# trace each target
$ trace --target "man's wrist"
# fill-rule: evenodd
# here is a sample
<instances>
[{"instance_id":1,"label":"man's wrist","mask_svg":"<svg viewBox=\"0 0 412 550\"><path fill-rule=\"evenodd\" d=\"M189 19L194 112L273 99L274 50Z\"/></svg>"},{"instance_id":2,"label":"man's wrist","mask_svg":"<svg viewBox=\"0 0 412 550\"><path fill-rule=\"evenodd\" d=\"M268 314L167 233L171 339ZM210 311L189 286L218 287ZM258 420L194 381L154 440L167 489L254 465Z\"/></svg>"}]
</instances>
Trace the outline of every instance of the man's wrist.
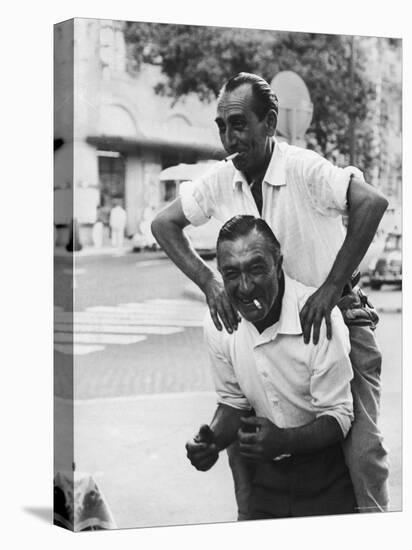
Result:
<instances>
[{"instance_id":1,"label":"man's wrist","mask_svg":"<svg viewBox=\"0 0 412 550\"><path fill-rule=\"evenodd\" d=\"M212 269L211 269L206 265L204 265L199 273L197 283L200 289L206 294L206 290L208 286L215 277L215 275Z\"/></svg>"},{"instance_id":2,"label":"man's wrist","mask_svg":"<svg viewBox=\"0 0 412 550\"><path fill-rule=\"evenodd\" d=\"M350 281L350 277L348 278L342 278L341 274L335 276L331 274L325 281L323 285L321 286L328 287L333 293L334 294L341 294L346 284Z\"/></svg>"},{"instance_id":3,"label":"man's wrist","mask_svg":"<svg viewBox=\"0 0 412 550\"><path fill-rule=\"evenodd\" d=\"M219 453L228 447L232 443L236 440L236 435L230 434L224 430L212 429L213 437L213 442L217 449L218 453ZM233 437L230 436L233 435Z\"/></svg>"}]
</instances>

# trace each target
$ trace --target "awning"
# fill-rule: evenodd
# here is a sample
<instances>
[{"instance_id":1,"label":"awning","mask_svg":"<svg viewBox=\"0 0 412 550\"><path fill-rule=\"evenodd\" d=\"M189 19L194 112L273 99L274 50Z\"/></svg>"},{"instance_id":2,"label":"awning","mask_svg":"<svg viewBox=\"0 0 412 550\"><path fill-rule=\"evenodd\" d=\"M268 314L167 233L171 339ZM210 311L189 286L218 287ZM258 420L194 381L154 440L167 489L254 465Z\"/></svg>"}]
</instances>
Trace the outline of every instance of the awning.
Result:
<instances>
[{"instance_id":1,"label":"awning","mask_svg":"<svg viewBox=\"0 0 412 550\"><path fill-rule=\"evenodd\" d=\"M163 170L159 175L160 181L172 180L183 181L191 181L201 176L209 170L214 163L214 161L210 162L201 162L194 164L189 164L181 163L175 166L172 166Z\"/></svg>"},{"instance_id":2,"label":"awning","mask_svg":"<svg viewBox=\"0 0 412 550\"><path fill-rule=\"evenodd\" d=\"M127 154L136 154L143 149L167 151L186 151L190 153L196 153L204 158L213 158L219 160L223 159L226 154L222 147L218 148L211 145L191 143L171 143L170 141L157 139L151 140L141 137L133 139L116 136L90 136L86 139L87 143L93 145L102 150L107 150L118 151Z\"/></svg>"}]
</instances>

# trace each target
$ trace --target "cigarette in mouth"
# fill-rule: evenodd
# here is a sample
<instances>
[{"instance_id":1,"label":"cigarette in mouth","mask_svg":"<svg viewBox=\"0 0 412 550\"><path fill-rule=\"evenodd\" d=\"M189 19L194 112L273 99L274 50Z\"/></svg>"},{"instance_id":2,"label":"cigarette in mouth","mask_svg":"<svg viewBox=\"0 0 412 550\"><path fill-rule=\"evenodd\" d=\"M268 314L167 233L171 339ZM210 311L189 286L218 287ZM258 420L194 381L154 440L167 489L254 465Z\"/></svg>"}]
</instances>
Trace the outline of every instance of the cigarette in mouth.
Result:
<instances>
[{"instance_id":1,"label":"cigarette in mouth","mask_svg":"<svg viewBox=\"0 0 412 550\"><path fill-rule=\"evenodd\" d=\"M261 310L262 309L262 305L260 303L256 298L255 300L254 298L253 303L257 309Z\"/></svg>"},{"instance_id":2,"label":"cigarette in mouth","mask_svg":"<svg viewBox=\"0 0 412 550\"><path fill-rule=\"evenodd\" d=\"M225 161L226 162L227 162L234 159L235 158L239 155L239 152L235 152L224 159Z\"/></svg>"}]
</instances>

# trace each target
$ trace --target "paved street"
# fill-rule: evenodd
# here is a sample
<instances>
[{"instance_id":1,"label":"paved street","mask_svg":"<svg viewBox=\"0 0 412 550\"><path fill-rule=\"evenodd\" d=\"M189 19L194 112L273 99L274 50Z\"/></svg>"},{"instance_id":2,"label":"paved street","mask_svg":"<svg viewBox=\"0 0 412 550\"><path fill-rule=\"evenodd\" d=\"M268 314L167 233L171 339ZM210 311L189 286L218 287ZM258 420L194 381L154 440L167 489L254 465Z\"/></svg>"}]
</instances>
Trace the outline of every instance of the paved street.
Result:
<instances>
[{"instance_id":1,"label":"paved street","mask_svg":"<svg viewBox=\"0 0 412 550\"><path fill-rule=\"evenodd\" d=\"M56 413L64 420L70 407L72 350L74 354L75 425L75 454L77 469L95 474L120 527L159 525L233 520L235 516L232 484L225 456L220 460L216 468L205 474L197 473L185 459L184 442L201 423L209 421L214 408L215 398L202 338L201 324L206 308L194 287L168 260L155 253L78 257L73 268L67 257L56 258L55 279L56 304L55 313L55 377ZM370 292L372 302L381 310L381 322L377 332L384 356L382 410L381 422L387 444L391 451L392 509L400 509L401 503L401 440L401 292L385 286L380 292ZM63 451L70 442L70 427L67 423L66 429L55 435L57 444ZM70 313L72 296L71 280L73 273L75 290L74 316ZM65 468L62 451L56 458L57 468Z\"/></svg>"}]
</instances>

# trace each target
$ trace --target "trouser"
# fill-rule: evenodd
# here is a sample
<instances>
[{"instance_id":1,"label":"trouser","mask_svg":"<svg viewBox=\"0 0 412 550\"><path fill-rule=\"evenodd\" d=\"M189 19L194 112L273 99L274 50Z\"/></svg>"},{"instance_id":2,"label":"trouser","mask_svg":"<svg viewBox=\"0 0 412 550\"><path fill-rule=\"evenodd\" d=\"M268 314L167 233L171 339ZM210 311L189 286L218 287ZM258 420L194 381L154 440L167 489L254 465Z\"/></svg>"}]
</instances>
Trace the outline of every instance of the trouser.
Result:
<instances>
[{"instance_id":1,"label":"trouser","mask_svg":"<svg viewBox=\"0 0 412 550\"><path fill-rule=\"evenodd\" d=\"M111 230L111 243L113 247L121 247L123 246L124 236L124 228L122 227L123 228L112 227Z\"/></svg>"},{"instance_id":2,"label":"trouser","mask_svg":"<svg viewBox=\"0 0 412 550\"><path fill-rule=\"evenodd\" d=\"M379 413L381 387L380 383L381 363L381 354L378 348L373 330L368 326L349 326L351 349L350 357L353 369L354 376L351 383L354 409L354 421L348 435L343 444L343 448L347 465L348 465L354 488L358 506L359 512L374 512L387 510L388 504L388 467L387 452L383 444L383 439L377 424Z\"/></svg>"},{"instance_id":3,"label":"trouser","mask_svg":"<svg viewBox=\"0 0 412 550\"><path fill-rule=\"evenodd\" d=\"M352 484L340 445L336 444L315 453L296 456L277 461L269 461L256 464L251 486L249 509L249 519L260 519L353 513L357 510Z\"/></svg>"},{"instance_id":4,"label":"trouser","mask_svg":"<svg viewBox=\"0 0 412 550\"><path fill-rule=\"evenodd\" d=\"M345 458L353 484L359 512L370 512L385 511L388 506L388 469L387 452L382 442L382 436L377 425L379 411L381 387L380 383L381 361L381 354L378 348L373 330L374 324L367 326L362 326L350 323L350 316L343 314L349 329L351 348L350 356L353 368L354 376L351 384L354 407L354 421L350 431L343 445ZM237 445L233 444L228 449L229 461L232 471L238 508L238 520L247 519L248 502L251 490L251 477L248 469L239 453Z\"/></svg>"},{"instance_id":5,"label":"trouser","mask_svg":"<svg viewBox=\"0 0 412 550\"><path fill-rule=\"evenodd\" d=\"M250 519L249 514L249 508L252 486L252 482L254 469L254 465L242 457L240 453L238 440L227 448L228 459L232 474L234 483L235 496L238 510L238 515L237 519L240 521Z\"/></svg>"}]
</instances>

